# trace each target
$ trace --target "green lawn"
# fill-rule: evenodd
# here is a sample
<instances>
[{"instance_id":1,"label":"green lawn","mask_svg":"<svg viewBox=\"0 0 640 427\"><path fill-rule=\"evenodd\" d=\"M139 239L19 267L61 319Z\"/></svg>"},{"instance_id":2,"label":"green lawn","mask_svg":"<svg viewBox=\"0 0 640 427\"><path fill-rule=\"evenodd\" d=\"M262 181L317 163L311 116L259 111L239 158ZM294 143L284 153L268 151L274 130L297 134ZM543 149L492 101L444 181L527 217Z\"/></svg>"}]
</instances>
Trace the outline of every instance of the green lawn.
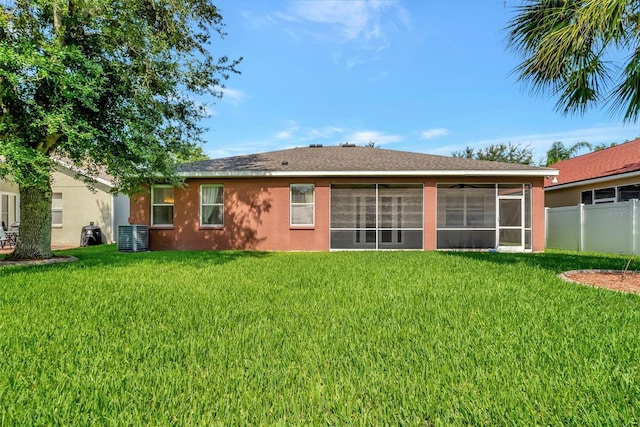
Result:
<instances>
[{"instance_id":1,"label":"green lawn","mask_svg":"<svg viewBox=\"0 0 640 427\"><path fill-rule=\"evenodd\" d=\"M637 425L640 420L640 296L565 283L555 276L560 271L585 268L624 268L625 256L558 252L537 254L406 252L266 253L222 252L194 252L118 253L112 245L67 251L81 261L47 266L0 268L0 424L5 425L326 425Z\"/></svg>"}]
</instances>

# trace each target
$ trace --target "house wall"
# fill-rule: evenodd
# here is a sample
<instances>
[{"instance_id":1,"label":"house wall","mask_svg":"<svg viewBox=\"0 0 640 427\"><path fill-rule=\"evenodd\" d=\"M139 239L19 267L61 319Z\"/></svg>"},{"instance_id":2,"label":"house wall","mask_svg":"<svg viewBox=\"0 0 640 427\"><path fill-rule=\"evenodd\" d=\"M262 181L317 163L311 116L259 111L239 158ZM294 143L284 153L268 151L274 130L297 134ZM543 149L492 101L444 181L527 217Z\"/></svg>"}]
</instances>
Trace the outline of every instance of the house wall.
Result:
<instances>
[{"instance_id":1,"label":"house wall","mask_svg":"<svg viewBox=\"0 0 640 427\"><path fill-rule=\"evenodd\" d=\"M545 206L550 208L568 206L574 206L581 203L581 192L588 190L634 184L640 184L640 177L636 176L633 176L622 179L614 179L609 181L593 183L584 185L558 189L548 188L545 192Z\"/></svg>"},{"instance_id":2,"label":"house wall","mask_svg":"<svg viewBox=\"0 0 640 427\"><path fill-rule=\"evenodd\" d=\"M101 228L105 243L113 242L113 225L112 220L113 198L109 191L109 187L96 182L93 192L82 179L76 179L75 173L65 168L60 168L52 174L52 193L62 193L62 225L56 225L52 227L52 245L71 246L79 246L82 227L92 222Z\"/></svg>"},{"instance_id":3,"label":"house wall","mask_svg":"<svg viewBox=\"0 0 640 427\"><path fill-rule=\"evenodd\" d=\"M13 183L4 180L0 180L0 219L7 228L13 223L19 221L20 212L19 207L19 187Z\"/></svg>"},{"instance_id":4,"label":"house wall","mask_svg":"<svg viewBox=\"0 0 640 427\"><path fill-rule=\"evenodd\" d=\"M424 184L424 250L436 250L436 183L532 183L532 248L535 252L544 250L544 205L543 178L501 178L497 179L457 177L450 178L304 178L300 179L282 178L187 179L183 188L174 188L174 225L169 227L150 227L150 249L155 250L177 249L182 250L220 250L227 249L313 251L329 251L329 245L330 185L342 183L418 183ZM315 225L311 227L290 227L290 199L289 190L291 184L315 184ZM224 184L224 227L204 227L199 225L199 188L201 184ZM147 193L132 197L129 220L131 224L151 225L151 196Z\"/></svg>"},{"instance_id":5,"label":"house wall","mask_svg":"<svg viewBox=\"0 0 640 427\"><path fill-rule=\"evenodd\" d=\"M8 181L4 180L0 180L0 192L13 193L17 194L19 193L19 189L17 185Z\"/></svg>"}]
</instances>

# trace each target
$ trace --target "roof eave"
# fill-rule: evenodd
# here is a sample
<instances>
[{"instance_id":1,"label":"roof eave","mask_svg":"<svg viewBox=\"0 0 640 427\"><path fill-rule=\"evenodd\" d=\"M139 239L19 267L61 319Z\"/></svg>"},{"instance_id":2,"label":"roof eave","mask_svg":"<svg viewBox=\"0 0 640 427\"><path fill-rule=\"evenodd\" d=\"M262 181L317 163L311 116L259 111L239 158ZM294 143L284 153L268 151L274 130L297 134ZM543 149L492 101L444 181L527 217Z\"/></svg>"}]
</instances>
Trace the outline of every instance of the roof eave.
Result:
<instances>
[{"instance_id":1,"label":"roof eave","mask_svg":"<svg viewBox=\"0 0 640 427\"><path fill-rule=\"evenodd\" d=\"M497 176L504 177L514 176L543 177L554 176L558 175L559 171L551 169L541 170L532 170L426 170L378 171L243 171L239 170L231 171L187 171L179 172L178 175L185 178L253 178L276 177L401 177L434 176L477 177Z\"/></svg>"},{"instance_id":2,"label":"roof eave","mask_svg":"<svg viewBox=\"0 0 640 427\"><path fill-rule=\"evenodd\" d=\"M550 186L544 188L544 191L549 191L569 188L606 182L615 180L628 178L636 176L640 176L640 170L635 171L622 174L610 175L603 177L595 178L567 183Z\"/></svg>"},{"instance_id":3,"label":"roof eave","mask_svg":"<svg viewBox=\"0 0 640 427\"><path fill-rule=\"evenodd\" d=\"M94 181L110 188L114 188L114 184L111 182L102 178L88 174L87 172L76 166L58 159L52 159L59 165L75 173L83 176L87 178L91 181Z\"/></svg>"}]
</instances>

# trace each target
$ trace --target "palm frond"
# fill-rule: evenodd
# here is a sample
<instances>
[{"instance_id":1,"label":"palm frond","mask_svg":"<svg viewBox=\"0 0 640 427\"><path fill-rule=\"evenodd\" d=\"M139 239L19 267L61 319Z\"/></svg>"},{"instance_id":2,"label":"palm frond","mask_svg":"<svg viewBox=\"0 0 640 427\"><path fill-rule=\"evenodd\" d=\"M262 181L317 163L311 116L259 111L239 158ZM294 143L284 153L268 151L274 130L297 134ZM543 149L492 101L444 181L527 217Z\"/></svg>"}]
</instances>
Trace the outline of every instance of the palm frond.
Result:
<instances>
[{"instance_id":1,"label":"palm frond","mask_svg":"<svg viewBox=\"0 0 640 427\"><path fill-rule=\"evenodd\" d=\"M583 113L590 107L608 99L615 75L614 68L607 60L607 51L624 47L638 41L638 33L629 30L638 23L637 12L640 7L638 0L531 0L517 9L518 14L508 25L508 46L523 55L523 60L513 71L521 82L531 85L533 92L548 92L558 97L556 108L563 113ZM618 92L630 96L631 86L624 88L618 86Z\"/></svg>"},{"instance_id":2,"label":"palm frond","mask_svg":"<svg viewBox=\"0 0 640 427\"><path fill-rule=\"evenodd\" d=\"M616 112L620 112L624 111L623 117L626 122L636 122L640 111L640 47L638 47L635 52L630 58L625 68L623 73L625 77L622 81L611 93L609 100L611 107L611 111Z\"/></svg>"}]
</instances>

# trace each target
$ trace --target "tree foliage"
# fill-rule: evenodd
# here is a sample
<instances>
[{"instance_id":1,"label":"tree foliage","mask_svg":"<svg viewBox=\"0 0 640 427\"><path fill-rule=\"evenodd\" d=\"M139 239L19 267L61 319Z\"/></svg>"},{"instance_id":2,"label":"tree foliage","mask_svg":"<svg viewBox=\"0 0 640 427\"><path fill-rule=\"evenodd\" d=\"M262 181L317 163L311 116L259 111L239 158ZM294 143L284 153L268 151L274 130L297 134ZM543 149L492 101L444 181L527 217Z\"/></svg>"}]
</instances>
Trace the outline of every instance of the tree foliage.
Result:
<instances>
[{"instance_id":1,"label":"tree foliage","mask_svg":"<svg viewBox=\"0 0 640 427\"><path fill-rule=\"evenodd\" d=\"M60 156L91 173L103 170L112 175L119 190L131 192L160 175L176 183L175 159L192 151L201 141L202 127L198 124L207 112L197 97L209 95L220 98L223 81L235 71L239 60L231 60L225 56L215 57L210 50L212 35L224 36L222 18L217 9L209 0L128 0L124 3L103 0L12 0L0 6L0 157L4 160L0 167L0 179L9 177L19 185L21 194L21 239L13 255L19 259L50 256L42 224L35 225L34 215L47 216L42 207L33 210L24 201L34 199L25 193L33 192L45 199L50 198L50 177L53 157Z\"/></svg>"},{"instance_id":2,"label":"tree foliage","mask_svg":"<svg viewBox=\"0 0 640 427\"><path fill-rule=\"evenodd\" d=\"M468 146L462 150L451 153L453 157L481 160L493 161L531 165L533 164L533 155L532 150L528 147L523 147L517 144L508 143L493 144L483 148L475 149Z\"/></svg>"},{"instance_id":3,"label":"tree foliage","mask_svg":"<svg viewBox=\"0 0 640 427\"><path fill-rule=\"evenodd\" d=\"M598 151L613 147L619 144L615 143L617 142L613 142L611 143L601 143L593 146L593 151Z\"/></svg>"},{"instance_id":4,"label":"tree foliage","mask_svg":"<svg viewBox=\"0 0 640 427\"><path fill-rule=\"evenodd\" d=\"M210 158L203 150L202 146L194 144L182 152L178 153L175 153L175 159L177 164L206 160Z\"/></svg>"},{"instance_id":5,"label":"tree foliage","mask_svg":"<svg viewBox=\"0 0 640 427\"><path fill-rule=\"evenodd\" d=\"M568 147L564 145L561 141L557 141L552 144L551 148L547 151L546 162L546 166L548 166L573 157L578 153L580 149L586 148L590 150L595 150L591 143L585 141L574 144Z\"/></svg>"},{"instance_id":6,"label":"tree foliage","mask_svg":"<svg viewBox=\"0 0 640 427\"><path fill-rule=\"evenodd\" d=\"M558 98L556 108L564 113L583 113L590 107L607 102L614 111L622 111L625 121L636 121L640 110L640 2L631 0L529 0L517 8L517 14L510 22L507 28L509 32L509 47L523 55L525 60L514 70L521 80L532 85L535 90L549 91Z\"/></svg>"}]
</instances>

